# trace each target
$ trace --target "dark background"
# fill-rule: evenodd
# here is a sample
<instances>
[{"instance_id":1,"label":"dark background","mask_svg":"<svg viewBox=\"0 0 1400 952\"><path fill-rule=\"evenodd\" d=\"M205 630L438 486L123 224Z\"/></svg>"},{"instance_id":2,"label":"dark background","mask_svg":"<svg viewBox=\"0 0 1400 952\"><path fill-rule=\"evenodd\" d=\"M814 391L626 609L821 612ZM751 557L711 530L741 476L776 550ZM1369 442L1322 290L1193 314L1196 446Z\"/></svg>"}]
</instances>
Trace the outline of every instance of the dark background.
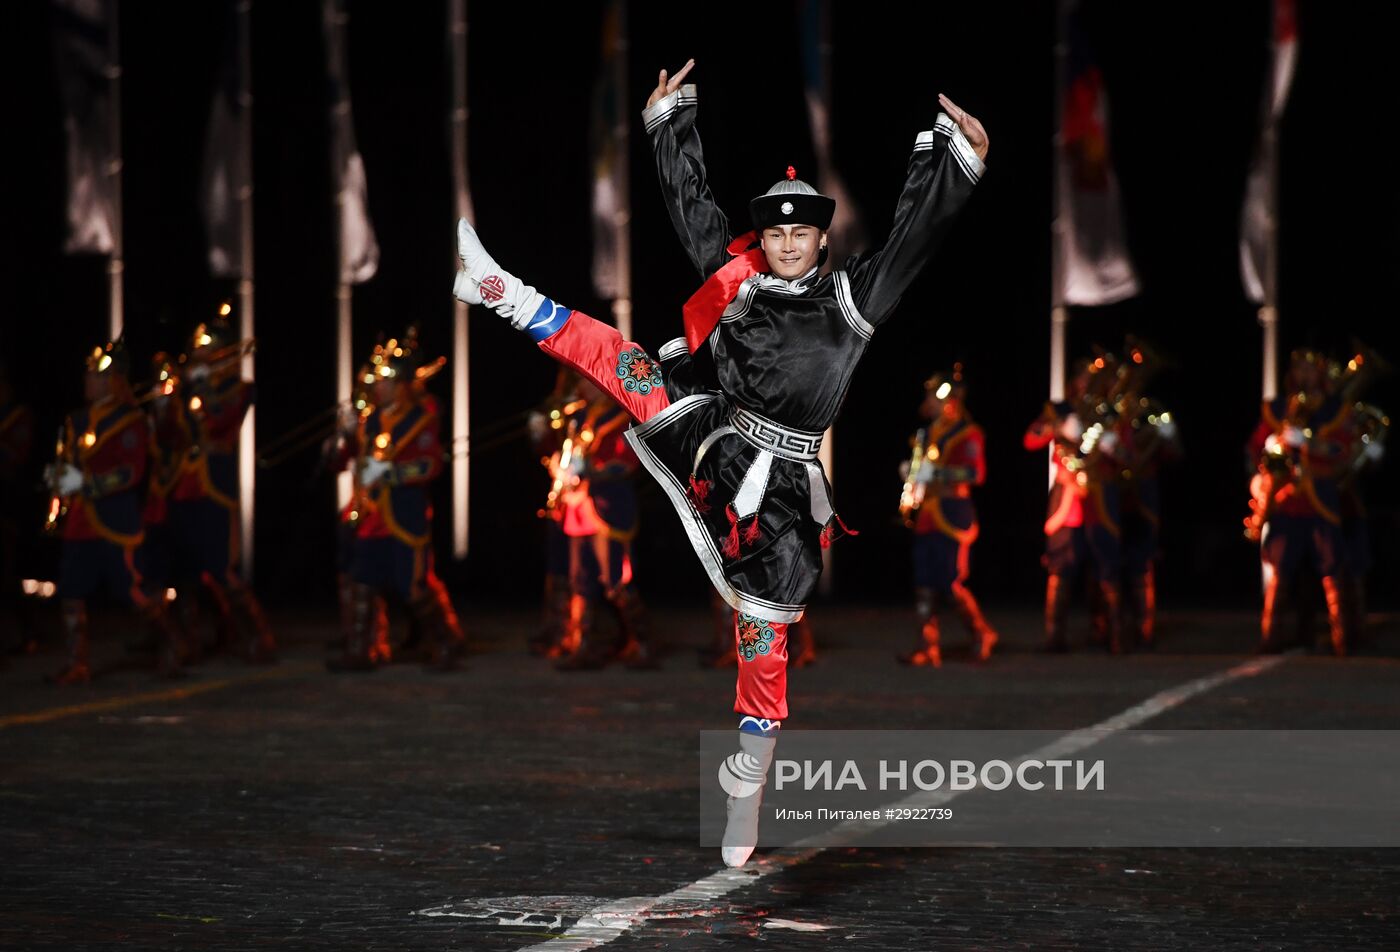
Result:
<instances>
[{"instance_id":1,"label":"dark background","mask_svg":"<svg viewBox=\"0 0 1400 952\"><path fill-rule=\"evenodd\" d=\"M942 90L984 121L992 141L988 172L955 233L872 344L835 431L834 483L843 517L862 534L835 547L835 595L846 600L901 598L907 590L907 536L895 521L898 475L926 375L958 358L966 363L972 412L988 431L989 481L978 497L983 525L972 586L996 604L1039 600L1045 461L1020 449L1020 436L1047 394L1053 4L1020 3L835 4L833 135L835 158L871 236L887 229L913 135L931 125ZM1267 61L1268 4L1260 2L1086 5L1110 97L1112 144L1142 296L1114 307L1073 312L1070 355L1097 341L1116 349L1126 331L1145 336L1176 361L1155 388L1180 419L1188 457L1166 476L1162 604L1246 607L1257 603L1257 553L1239 534L1247 493L1243 445L1258 416L1260 332L1238 281L1237 224ZM1300 59L1282 131L1281 351L1304 342L1341 352L1353 332L1394 358L1400 197L1393 174L1394 32L1378 7L1302 2ZM469 3L470 176L479 232L497 260L558 300L606 316L590 285L590 96L598 62L599 6ZM790 165L812 170L794 6L784 3L697 6L632 3L630 12L635 336L651 348L680 332L679 308L698 282L673 238L657 195L639 113L658 70L694 57L711 186L733 220ZM320 3L256 3L253 13L259 430L263 442L334 402L335 271ZM416 319L436 353L450 347L453 218L448 160L445 3L350 2L350 65L355 120L382 257L378 276L355 290L356 354ZM225 25L219 3L127 2L122 13L127 331L138 371L155 348L176 348L233 285L209 279L199 205L200 155ZM104 339L107 316L105 258L63 256L64 146L46 3L8 4L0 49L6 172L0 180L3 355L40 418L39 457L63 414L81 399L81 354ZM545 476L523 440L473 459L471 557L449 559L449 487L439 484L439 569L465 601L538 594ZM258 584L274 604L331 598L334 490L309 453L258 477ZM552 363L495 317L478 311L471 330L472 427L481 428L538 402L553 384ZM638 577L644 593L700 602L707 586L659 492L646 484ZM1372 479L1376 606L1395 606L1397 512L1391 463ZM1392 376L1371 397L1394 410L1400 392Z\"/></svg>"}]
</instances>

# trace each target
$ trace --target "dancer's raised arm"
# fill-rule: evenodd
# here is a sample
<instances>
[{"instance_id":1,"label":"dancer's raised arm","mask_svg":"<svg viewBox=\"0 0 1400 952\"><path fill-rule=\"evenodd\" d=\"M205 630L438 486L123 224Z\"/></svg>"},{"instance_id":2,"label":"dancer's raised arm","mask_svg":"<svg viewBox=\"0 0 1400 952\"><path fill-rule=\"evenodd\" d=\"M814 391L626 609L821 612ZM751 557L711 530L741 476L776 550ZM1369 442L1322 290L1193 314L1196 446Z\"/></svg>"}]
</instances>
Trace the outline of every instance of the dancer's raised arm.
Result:
<instances>
[{"instance_id":1,"label":"dancer's raised arm","mask_svg":"<svg viewBox=\"0 0 1400 952\"><path fill-rule=\"evenodd\" d=\"M731 259L726 248L731 240L729 223L711 195L707 181L700 141L695 125L698 99L695 85L682 83L695 64L692 59L672 77L663 69L643 111L644 124L651 141L663 197L674 228L687 254L702 278L707 278Z\"/></svg>"},{"instance_id":2,"label":"dancer's raised arm","mask_svg":"<svg viewBox=\"0 0 1400 952\"><path fill-rule=\"evenodd\" d=\"M939 113L932 129L918 134L908 168L906 183L897 205L892 230L883 245L847 263L856 306L867 323L877 326L890 316L902 296L949 230L981 177L989 140L980 122L941 94L939 100L946 111Z\"/></svg>"}]
</instances>

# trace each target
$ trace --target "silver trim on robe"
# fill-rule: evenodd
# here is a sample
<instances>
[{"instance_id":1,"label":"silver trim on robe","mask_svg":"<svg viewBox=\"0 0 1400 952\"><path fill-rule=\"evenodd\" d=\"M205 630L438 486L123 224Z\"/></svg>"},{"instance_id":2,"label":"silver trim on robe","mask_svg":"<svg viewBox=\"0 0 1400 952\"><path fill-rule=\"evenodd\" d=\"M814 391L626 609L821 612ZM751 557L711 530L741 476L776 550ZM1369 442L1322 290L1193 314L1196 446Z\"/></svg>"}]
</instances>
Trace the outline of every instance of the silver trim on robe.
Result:
<instances>
[{"instance_id":1,"label":"silver trim on robe","mask_svg":"<svg viewBox=\"0 0 1400 952\"><path fill-rule=\"evenodd\" d=\"M664 362L688 352L688 347L686 338L682 336L669 340L660 347L657 353L658 360Z\"/></svg>"},{"instance_id":2,"label":"silver trim on robe","mask_svg":"<svg viewBox=\"0 0 1400 952\"><path fill-rule=\"evenodd\" d=\"M642 116L646 133L650 133L670 119L680 106L699 104L696 84L685 84L643 110Z\"/></svg>"},{"instance_id":3,"label":"silver trim on robe","mask_svg":"<svg viewBox=\"0 0 1400 952\"><path fill-rule=\"evenodd\" d=\"M791 623L801 620L806 606L777 603L737 590L723 573L723 560L714 540L698 516L683 486L646 444L644 438L649 434L672 424L682 417L722 397L714 392L689 395L674 403L643 423L634 425L625 432L625 437L643 465L665 492L680 518L687 537L713 586L729 606L739 612L754 615L772 622Z\"/></svg>"},{"instance_id":4,"label":"silver trim on robe","mask_svg":"<svg viewBox=\"0 0 1400 952\"><path fill-rule=\"evenodd\" d=\"M743 436L760 449L785 458L804 462L816 459L822 446L823 434L789 428L751 411L735 406L731 416L733 427Z\"/></svg>"}]
</instances>

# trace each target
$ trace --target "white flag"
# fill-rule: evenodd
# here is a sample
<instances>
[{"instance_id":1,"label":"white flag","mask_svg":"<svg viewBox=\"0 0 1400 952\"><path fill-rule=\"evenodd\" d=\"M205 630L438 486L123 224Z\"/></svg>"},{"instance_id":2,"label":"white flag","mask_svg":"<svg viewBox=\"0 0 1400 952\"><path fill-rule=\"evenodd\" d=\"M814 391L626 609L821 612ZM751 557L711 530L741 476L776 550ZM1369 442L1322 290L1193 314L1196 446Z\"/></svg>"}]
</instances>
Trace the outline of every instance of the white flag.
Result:
<instances>
[{"instance_id":1,"label":"white flag","mask_svg":"<svg viewBox=\"0 0 1400 952\"><path fill-rule=\"evenodd\" d=\"M1067 74L1064 78L1059 151L1056 156L1056 182L1059 220L1056 231L1061 263L1056 299L1061 304L1092 306L1110 304L1136 295L1140 286L1126 245L1118 187L1110 155L1107 105L1102 77L1087 35L1081 26L1077 0L1066 0Z\"/></svg>"},{"instance_id":2,"label":"white flag","mask_svg":"<svg viewBox=\"0 0 1400 952\"><path fill-rule=\"evenodd\" d=\"M1272 234L1271 222L1275 213L1274 202L1276 169L1275 165L1276 153L1268 155L1269 143L1276 143L1277 131L1291 85L1297 56L1297 24L1293 0L1274 0L1273 8L1271 69L1261 108L1261 129L1247 183L1241 219L1240 258L1242 283L1248 299L1261 304L1266 301L1265 274Z\"/></svg>"},{"instance_id":3,"label":"white flag","mask_svg":"<svg viewBox=\"0 0 1400 952\"><path fill-rule=\"evenodd\" d=\"M621 101L627 91L617 88L617 59L626 55L619 42L622 12L618 0L610 0L604 15L598 80L595 85L591 129L593 164L594 169L592 199L593 250L592 275L595 293L603 299L615 299L625 294L625 249L620 247L618 221L627 211L622 178L623 166L615 133L616 123L627 120Z\"/></svg>"},{"instance_id":4,"label":"white flag","mask_svg":"<svg viewBox=\"0 0 1400 952\"><path fill-rule=\"evenodd\" d=\"M331 144L340 223L341 281L353 284L363 283L375 275L379 261L379 249L368 213L367 184L364 164L357 148L350 100L345 15L342 0L325 0L323 11L330 100Z\"/></svg>"},{"instance_id":5,"label":"white flag","mask_svg":"<svg viewBox=\"0 0 1400 952\"><path fill-rule=\"evenodd\" d=\"M53 0L55 31L55 55L64 110L64 124L67 143L67 208L68 233L63 249L68 253L112 253L116 226L114 180L111 174L121 159L109 153L112 104L109 93L109 47L108 6L116 0Z\"/></svg>"},{"instance_id":6,"label":"white flag","mask_svg":"<svg viewBox=\"0 0 1400 952\"><path fill-rule=\"evenodd\" d=\"M240 35L233 15L233 4L228 4L228 41L225 46L219 77L212 101L205 150L203 174L203 211L208 243L208 259L211 274L216 277L240 277L244 276L242 221L240 202L242 190L251 187L246 159L249 151L245 137L251 135L239 94L248 79L241 75L243 59L237 45Z\"/></svg>"}]
</instances>

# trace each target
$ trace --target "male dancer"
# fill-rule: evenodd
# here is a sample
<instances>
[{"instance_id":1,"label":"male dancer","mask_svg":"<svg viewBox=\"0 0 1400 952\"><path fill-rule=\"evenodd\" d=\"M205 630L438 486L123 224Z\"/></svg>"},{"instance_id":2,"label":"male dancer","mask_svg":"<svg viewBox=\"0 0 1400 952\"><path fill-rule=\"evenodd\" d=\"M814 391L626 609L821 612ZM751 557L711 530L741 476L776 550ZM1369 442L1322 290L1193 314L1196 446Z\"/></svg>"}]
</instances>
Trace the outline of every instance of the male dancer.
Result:
<instances>
[{"instance_id":1,"label":"male dancer","mask_svg":"<svg viewBox=\"0 0 1400 952\"><path fill-rule=\"evenodd\" d=\"M483 304L534 338L546 353L575 368L609 392L636 421L627 436L645 467L666 491L711 582L736 612L740 744L759 777L767 774L781 721L786 717L786 627L800 618L822 571L821 553L840 525L818 457L823 431L834 422L854 371L877 327L888 318L974 190L989 142L981 123L945 98L932 129L918 134L890 236L883 247L849 259L843 269L820 275L835 202L797 179L794 171L749 205L755 230L736 238L709 191L696 124L696 88L681 84L693 60L672 79L663 71L642 115L652 142L664 198L683 247L706 283L685 307L685 336L662 345L656 360L613 328L554 302L499 267L465 219L458 223L458 242L462 265L453 293L469 305ZM756 842L760 791L731 801L722 854L731 867L746 863Z\"/></svg>"}]
</instances>

